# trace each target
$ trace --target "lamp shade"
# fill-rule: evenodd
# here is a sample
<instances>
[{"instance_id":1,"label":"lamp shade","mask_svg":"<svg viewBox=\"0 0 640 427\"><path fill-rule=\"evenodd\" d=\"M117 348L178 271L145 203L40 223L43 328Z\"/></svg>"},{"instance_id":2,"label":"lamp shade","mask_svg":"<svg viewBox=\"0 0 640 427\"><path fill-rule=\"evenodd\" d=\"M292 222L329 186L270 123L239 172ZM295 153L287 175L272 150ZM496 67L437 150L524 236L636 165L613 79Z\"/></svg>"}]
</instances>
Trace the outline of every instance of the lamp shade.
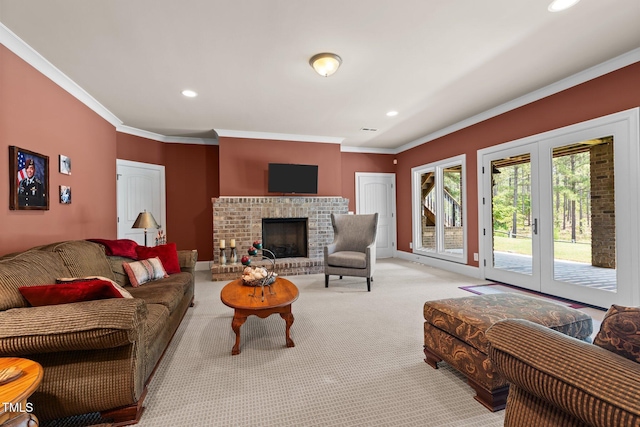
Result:
<instances>
[{"instance_id":1,"label":"lamp shade","mask_svg":"<svg viewBox=\"0 0 640 427\"><path fill-rule=\"evenodd\" d=\"M133 224L132 228L145 228L143 229L152 228L159 228L159 226L151 213L146 211L140 213Z\"/></svg>"},{"instance_id":2,"label":"lamp shade","mask_svg":"<svg viewBox=\"0 0 640 427\"><path fill-rule=\"evenodd\" d=\"M310 64L318 74L324 77L327 77L335 73L341 64L342 60L338 55L331 53L320 53L315 55L311 58L309 62Z\"/></svg>"}]
</instances>

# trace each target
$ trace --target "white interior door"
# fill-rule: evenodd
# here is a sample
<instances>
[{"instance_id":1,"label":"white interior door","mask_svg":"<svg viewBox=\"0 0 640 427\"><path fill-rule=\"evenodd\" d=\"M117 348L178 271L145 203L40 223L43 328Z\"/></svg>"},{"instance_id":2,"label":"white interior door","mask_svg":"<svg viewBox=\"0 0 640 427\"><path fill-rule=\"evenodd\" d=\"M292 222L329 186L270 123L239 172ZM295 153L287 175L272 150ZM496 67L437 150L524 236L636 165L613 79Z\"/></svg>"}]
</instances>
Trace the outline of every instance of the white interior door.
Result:
<instances>
[{"instance_id":1,"label":"white interior door","mask_svg":"<svg viewBox=\"0 0 640 427\"><path fill-rule=\"evenodd\" d=\"M166 232L165 166L123 160L117 159L117 200L118 222L118 238L135 240L140 245L144 245L144 230L131 228L139 214L145 210L153 215L160 228ZM147 233L147 246L154 246L157 230L149 229Z\"/></svg>"},{"instance_id":2,"label":"white interior door","mask_svg":"<svg viewBox=\"0 0 640 427\"><path fill-rule=\"evenodd\" d=\"M376 253L376 258L386 258L393 257L396 245L395 206L395 174L361 173L356 173L356 214L367 214L378 213L378 223Z\"/></svg>"}]
</instances>

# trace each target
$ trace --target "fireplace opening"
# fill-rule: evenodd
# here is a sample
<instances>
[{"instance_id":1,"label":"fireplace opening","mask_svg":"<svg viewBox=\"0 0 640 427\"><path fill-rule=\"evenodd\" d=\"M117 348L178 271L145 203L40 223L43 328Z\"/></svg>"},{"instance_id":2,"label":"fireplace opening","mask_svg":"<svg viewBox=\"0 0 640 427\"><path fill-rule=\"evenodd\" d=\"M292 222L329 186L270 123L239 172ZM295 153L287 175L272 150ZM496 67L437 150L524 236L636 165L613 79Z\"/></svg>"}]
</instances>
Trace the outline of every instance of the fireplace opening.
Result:
<instances>
[{"instance_id":1,"label":"fireplace opening","mask_svg":"<svg viewBox=\"0 0 640 427\"><path fill-rule=\"evenodd\" d=\"M262 235L263 247L271 251L279 258L308 257L307 228L308 218L262 218Z\"/></svg>"}]
</instances>

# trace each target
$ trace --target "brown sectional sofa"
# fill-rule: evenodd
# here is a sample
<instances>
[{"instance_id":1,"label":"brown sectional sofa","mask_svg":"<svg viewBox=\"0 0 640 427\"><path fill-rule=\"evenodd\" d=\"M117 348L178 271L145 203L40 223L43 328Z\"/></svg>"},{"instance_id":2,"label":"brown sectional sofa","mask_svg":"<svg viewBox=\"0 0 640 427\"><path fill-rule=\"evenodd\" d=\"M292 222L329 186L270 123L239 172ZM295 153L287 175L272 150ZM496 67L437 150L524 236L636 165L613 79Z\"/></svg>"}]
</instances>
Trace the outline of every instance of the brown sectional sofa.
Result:
<instances>
[{"instance_id":1,"label":"brown sectional sofa","mask_svg":"<svg viewBox=\"0 0 640 427\"><path fill-rule=\"evenodd\" d=\"M526 320L511 319L497 322L487 330L486 335L489 341L489 356L496 369L510 384L504 423L505 427L550 427L554 426L575 427L581 426L616 427L640 427L640 363L593 344L582 341ZM628 331L633 331L634 326L628 325Z\"/></svg>"},{"instance_id":2,"label":"brown sectional sofa","mask_svg":"<svg viewBox=\"0 0 640 427\"><path fill-rule=\"evenodd\" d=\"M147 385L156 367L194 297L194 271L197 258L197 251L178 251L181 272L134 288L129 285L121 263L133 261L127 258L106 256L102 245L86 241L67 241L39 247L0 257L0 357L16 356L38 361L44 368L44 380L31 398L36 416L42 421L86 413L101 412L104 418L110 418L119 425L138 422L141 413ZM57 278L103 276L116 281L134 295L133 299L109 299L36 307L30 307L17 289L21 286L54 284Z\"/></svg>"}]
</instances>

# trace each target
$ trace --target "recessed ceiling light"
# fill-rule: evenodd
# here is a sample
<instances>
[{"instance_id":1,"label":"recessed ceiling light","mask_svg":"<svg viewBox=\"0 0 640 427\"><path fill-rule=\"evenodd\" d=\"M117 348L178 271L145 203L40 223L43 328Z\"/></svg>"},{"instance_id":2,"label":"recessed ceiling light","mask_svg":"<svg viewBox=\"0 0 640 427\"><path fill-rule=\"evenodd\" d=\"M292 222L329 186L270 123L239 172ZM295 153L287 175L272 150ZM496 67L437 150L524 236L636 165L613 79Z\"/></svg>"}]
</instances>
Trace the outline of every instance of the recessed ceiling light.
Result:
<instances>
[{"instance_id":1,"label":"recessed ceiling light","mask_svg":"<svg viewBox=\"0 0 640 427\"><path fill-rule=\"evenodd\" d=\"M194 98L192 97L196 97L198 95L195 91L186 89L188 90L184 90L181 92L184 96Z\"/></svg>"},{"instance_id":2,"label":"recessed ceiling light","mask_svg":"<svg viewBox=\"0 0 640 427\"><path fill-rule=\"evenodd\" d=\"M386 113L387 116L392 117L398 115L398 112L396 111L390 111Z\"/></svg>"},{"instance_id":3,"label":"recessed ceiling light","mask_svg":"<svg viewBox=\"0 0 640 427\"><path fill-rule=\"evenodd\" d=\"M573 6L579 2L581 0L555 0L548 6L548 10L551 12L557 12L565 10Z\"/></svg>"}]
</instances>

